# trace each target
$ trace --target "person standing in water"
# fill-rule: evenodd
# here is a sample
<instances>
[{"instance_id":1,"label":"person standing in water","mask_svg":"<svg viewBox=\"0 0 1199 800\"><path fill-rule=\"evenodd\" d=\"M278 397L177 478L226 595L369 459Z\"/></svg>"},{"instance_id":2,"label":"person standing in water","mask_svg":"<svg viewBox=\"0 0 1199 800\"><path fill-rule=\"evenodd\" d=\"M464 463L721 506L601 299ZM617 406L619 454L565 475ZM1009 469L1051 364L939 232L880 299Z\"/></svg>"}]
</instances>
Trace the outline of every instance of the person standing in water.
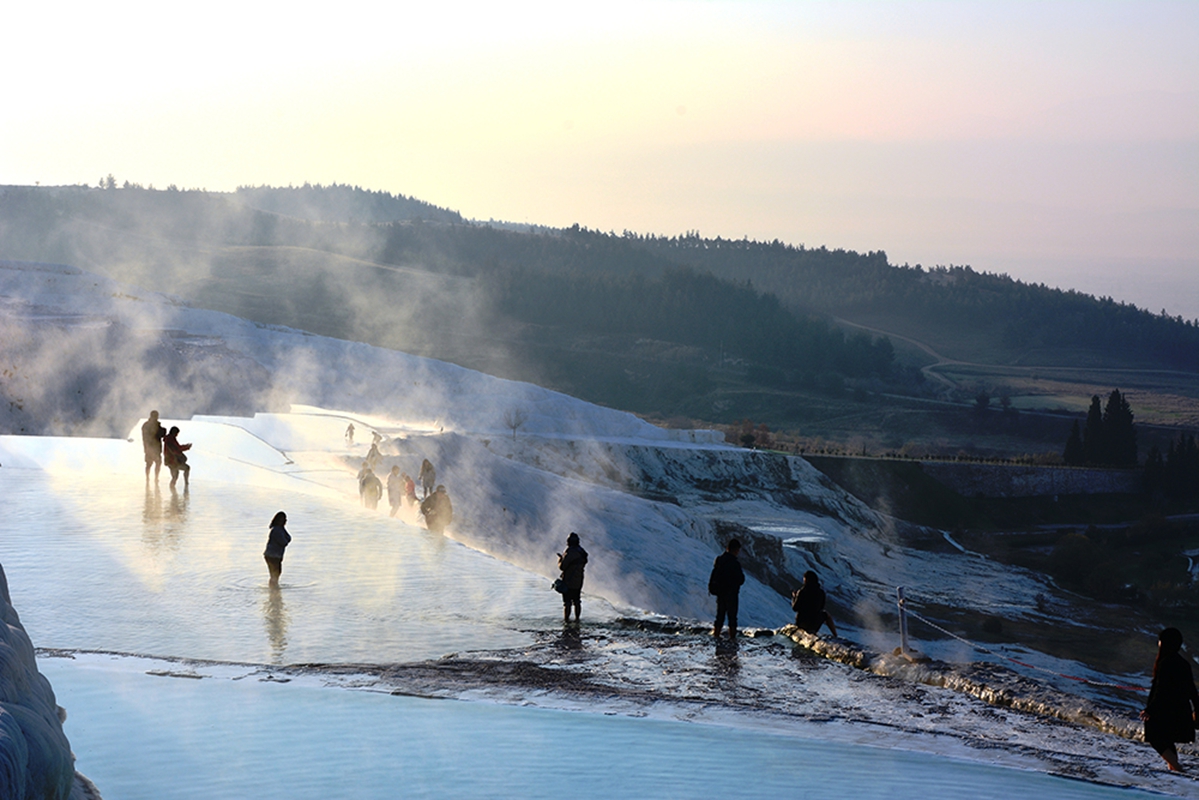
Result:
<instances>
[{"instance_id":1,"label":"person standing in water","mask_svg":"<svg viewBox=\"0 0 1199 800\"><path fill-rule=\"evenodd\" d=\"M184 474L185 492L189 486L190 466L187 462L185 452L191 448L192 444L180 444L177 439L181 429L173 425L163 440L163 459L172 476L169 487L174 490L180 471Z\"/></svg>"},{"instance_id":2,"label":"person standing in water","mask_svg":"<svg viewBox=\"0 0 1199 800\"><path fill-rule=\"evenodd\" d=\"M1196 724L1199 720L1199 698L1190 664L1180 651L1184 639L1179 629L1170 627L1161 631L1158 639L1159 649L1154 665L1152 683L1146 707L1139 715L1144 722L1144 739L1163 757L1171 771L1182 772L1175 743L1195 741Z\"/></svg>"},{"instance_id":3,"label":"person standing in water","mask_svg":"<svg viewBox=\"0 0 1199 800\"><path fill-rule=\"evenodd\" d=\"M364 505L371 510L376 510L383 493L383 486L381 482L369 466L364 468L364 473L360 481L360 494Z\"/></svg>"},{"instance_id":4,"label":"person standing in water","mask_svg":"<svg viewBox=\"0 0 1199 800\"><path fill-rule=\"evenodd\" d=\"M719 638L727 614L729 639L737 638L737 618L740 586L746 581L738 557L741 547L739 540L733 538L727 543L726 551L716 558L709 579L709 593L717 597L717 609L712 636Z\"/></svg>"},{"instance_id":5,"label":"person standing in water","mask_svg":"<svg viewBox=\"0 0 1199 800\"><path fill-rule=\"evenodd\" d=\"M403 498L403 480L398 466L393 466L388 476L386 485L388 498L390 509L389 517L395 517L397 513Z\"/></svg>"},{"instance_id":6,"label":"person standing in water","mask_svg":"<svg viewBox=\"0 0 1199 800\"><path fill-rule=\"evenodd\" d=\"M452 521L453 517L453 508L452 503L444 485L439 485L435 491L423 500L420 506L420 514L425 517L426 529L441 535Z\"/></svg>"},{"instance_id":7,"label":"person standing in water","mask_svg":"<svg viewBox=\"0 0 1199 800\"><path fill-rule=\"evenodd\" d=\"M558 555L558 565L561 572L561 583L564 608L564 623L569 623L571 608L573 604L576 624L580 621L581 611L581 592L584 582L584 572L588 559L588 554L581 546L578 534L572 531L567 538L567 546L564 552Z\"/></svg>"},{"instance_id":8,"label":"person standing in water","mask_svg":"<svg viewBox=\"0 0 1199 800\"><path fill-rule=\"evenodd\" d=\"M402 478L403 480L404 490L407 506L410 508L415 505L417 499L416 494L415 483L411 477L407 473L403 473Z\"/></svg>"},{"instance_id":9,"label":"person standing in water","mask_svg":"<svg viewBox=\"0 0 1199 800\"><path fill-rule=\"evenodd\" d=\"M145 467L146 481L148 485L151 466L154 465L154 474L156 483L158 482L163 459L162 453L163 447L163 440L167 432L159 420L159 414L158 410L152 410L146 422L142 425L141 430L145 459Z\"/></svg>"},{"instance_id":10,"label":"person standing in water","mask_svg":"<svg viewBox=\"0 0 1199 800\"><path fill-rule=\"evenodd\" d=\"M287 517L283 511L279 511L272 519L267 544L263 554L270 574L269 584L270 588L278 588L282 569L282 564L285 550L292 538L285 528Z\"/></svg>"}]
</instances>

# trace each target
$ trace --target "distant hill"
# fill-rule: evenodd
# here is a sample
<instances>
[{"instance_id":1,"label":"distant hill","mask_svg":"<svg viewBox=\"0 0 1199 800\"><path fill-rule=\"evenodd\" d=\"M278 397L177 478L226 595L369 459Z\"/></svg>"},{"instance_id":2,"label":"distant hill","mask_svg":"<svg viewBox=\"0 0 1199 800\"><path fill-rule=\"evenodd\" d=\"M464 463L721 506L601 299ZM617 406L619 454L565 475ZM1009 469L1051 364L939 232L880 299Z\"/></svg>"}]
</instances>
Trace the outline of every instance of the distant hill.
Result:
<instances>
[{"instance_id":1,"label":"distant hill","mask_svg":"<svg viewBox=\"0 0 1199 800\"><path fill-rule=\"evenodd\" d=\"M967 435L981 448L1060 448L1069 419L994 426L977 415L954 416L981 392L1044 395L1047 409L1067 395L1130 387L1131 375L1095 377L1093 370L1163 370L1149 389L1176 399L1158 416L1185 421L1194 387L1170 376L1199 370L1199 326L1118 303L960 268L894 267L882 252L863 253L748 241L603 233L581 229L512 228L464 221L458 213L402 196L336 185L290 188L244 187L233 193L78 187L0 187L0 258L70 264L242 317L441 358L506 377L527 380L628 411L711 423L740 424L747 418L835 439L862 438L896 449L909 439L954 441ZM927 372L932 353L955 361L957 374ZM1062 390L1062 370L1089 369L1074 389Z\"/></svg>"},{"instance_id":2,"label":"distant hill","mask_svg":"<svg viewBox=\"0 0 1199 800\"><path fill-rule=\"evenodd\" d=\"M327 186L305 184L301 187L239 187L234 194L236 200L251 208L311 221L351 223L381 223L416 220L460 223L464 221L458 212L447 210L414 198L339 184Z\"/></svg>"}]
</instances>

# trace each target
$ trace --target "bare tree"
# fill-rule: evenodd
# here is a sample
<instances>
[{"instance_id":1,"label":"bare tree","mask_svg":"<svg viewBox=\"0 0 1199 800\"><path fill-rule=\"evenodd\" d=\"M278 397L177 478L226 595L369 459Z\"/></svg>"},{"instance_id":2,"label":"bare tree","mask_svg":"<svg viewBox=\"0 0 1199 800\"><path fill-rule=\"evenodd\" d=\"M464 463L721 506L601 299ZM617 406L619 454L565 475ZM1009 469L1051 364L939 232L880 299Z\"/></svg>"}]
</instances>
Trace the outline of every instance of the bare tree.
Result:
<instances>
[{"instance_id":1,"label":"bare tree","mask_svg":"<svg viewBox=\"0 0 1199 800\"><path fill-rule=\"evenodd\" d=\"M505 426L509 428L513 431L513 439L515 440L517 430L524 425L527 420L527 414L523 409L517 408L513 408L504 412L503 419Z\"/></svg>"}]
</instances>

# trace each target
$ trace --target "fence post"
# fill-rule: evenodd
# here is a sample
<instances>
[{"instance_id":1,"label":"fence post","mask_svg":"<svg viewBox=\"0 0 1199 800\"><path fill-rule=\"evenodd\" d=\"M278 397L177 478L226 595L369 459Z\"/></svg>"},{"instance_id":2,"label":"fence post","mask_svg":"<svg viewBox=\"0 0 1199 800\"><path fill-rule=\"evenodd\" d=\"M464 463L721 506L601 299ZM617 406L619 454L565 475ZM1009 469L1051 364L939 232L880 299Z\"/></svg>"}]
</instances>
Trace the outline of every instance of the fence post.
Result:
<instances>
[{"instance_id":1,"label":"fence post","mask_svg":"<svg viewBox=\"0 0 1199 800\"><path fill-rule=\"evenodd\" d=\"M905 602L904 587L900 585L897 589L897 601L899 612L900 635L901 637L900 655L907 655L909 651L907 625Z\"/></svg>"}]
</instances>

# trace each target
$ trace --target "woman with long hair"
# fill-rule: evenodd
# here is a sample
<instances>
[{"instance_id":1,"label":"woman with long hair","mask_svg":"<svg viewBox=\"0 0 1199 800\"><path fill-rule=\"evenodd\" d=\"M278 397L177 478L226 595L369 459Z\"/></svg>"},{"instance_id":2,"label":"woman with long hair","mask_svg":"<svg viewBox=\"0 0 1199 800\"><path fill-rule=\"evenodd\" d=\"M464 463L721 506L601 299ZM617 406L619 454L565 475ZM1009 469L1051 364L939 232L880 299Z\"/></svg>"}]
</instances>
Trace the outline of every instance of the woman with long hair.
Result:
<instances>
[{"instance_id":1,"label":"woman with long hair","mask_svg":"<svg viewBox=\"0 0 1199 800\"><path fill-rule=\"evenodd\" d=\"M264 554L270 576L269 585L272 589L277 589L282 571L282 563L285 550L292 538L285 528L287 520L285 512L279 511L271 520L268 540Z\"/></svg>"},{"instance_id":2,"label":"woman with long hair","mask_svg":"<svg viewBox=\"0 0 1199 800\"><path fill-rule=\"evenodd\" d=\"M1144 734L1146 740L1166 761L1171 771L1182 771L1175 744L1181 742L1194 742L1196 723L1199 718L1199 698L1190 664L1180 652L1183 641L1182 633L1177 628L1165 628L1159 635L1159 649L1154 665L1152 685L1146 706L1140 715L1145 724Z\"/></svg>"}]
</instances>

